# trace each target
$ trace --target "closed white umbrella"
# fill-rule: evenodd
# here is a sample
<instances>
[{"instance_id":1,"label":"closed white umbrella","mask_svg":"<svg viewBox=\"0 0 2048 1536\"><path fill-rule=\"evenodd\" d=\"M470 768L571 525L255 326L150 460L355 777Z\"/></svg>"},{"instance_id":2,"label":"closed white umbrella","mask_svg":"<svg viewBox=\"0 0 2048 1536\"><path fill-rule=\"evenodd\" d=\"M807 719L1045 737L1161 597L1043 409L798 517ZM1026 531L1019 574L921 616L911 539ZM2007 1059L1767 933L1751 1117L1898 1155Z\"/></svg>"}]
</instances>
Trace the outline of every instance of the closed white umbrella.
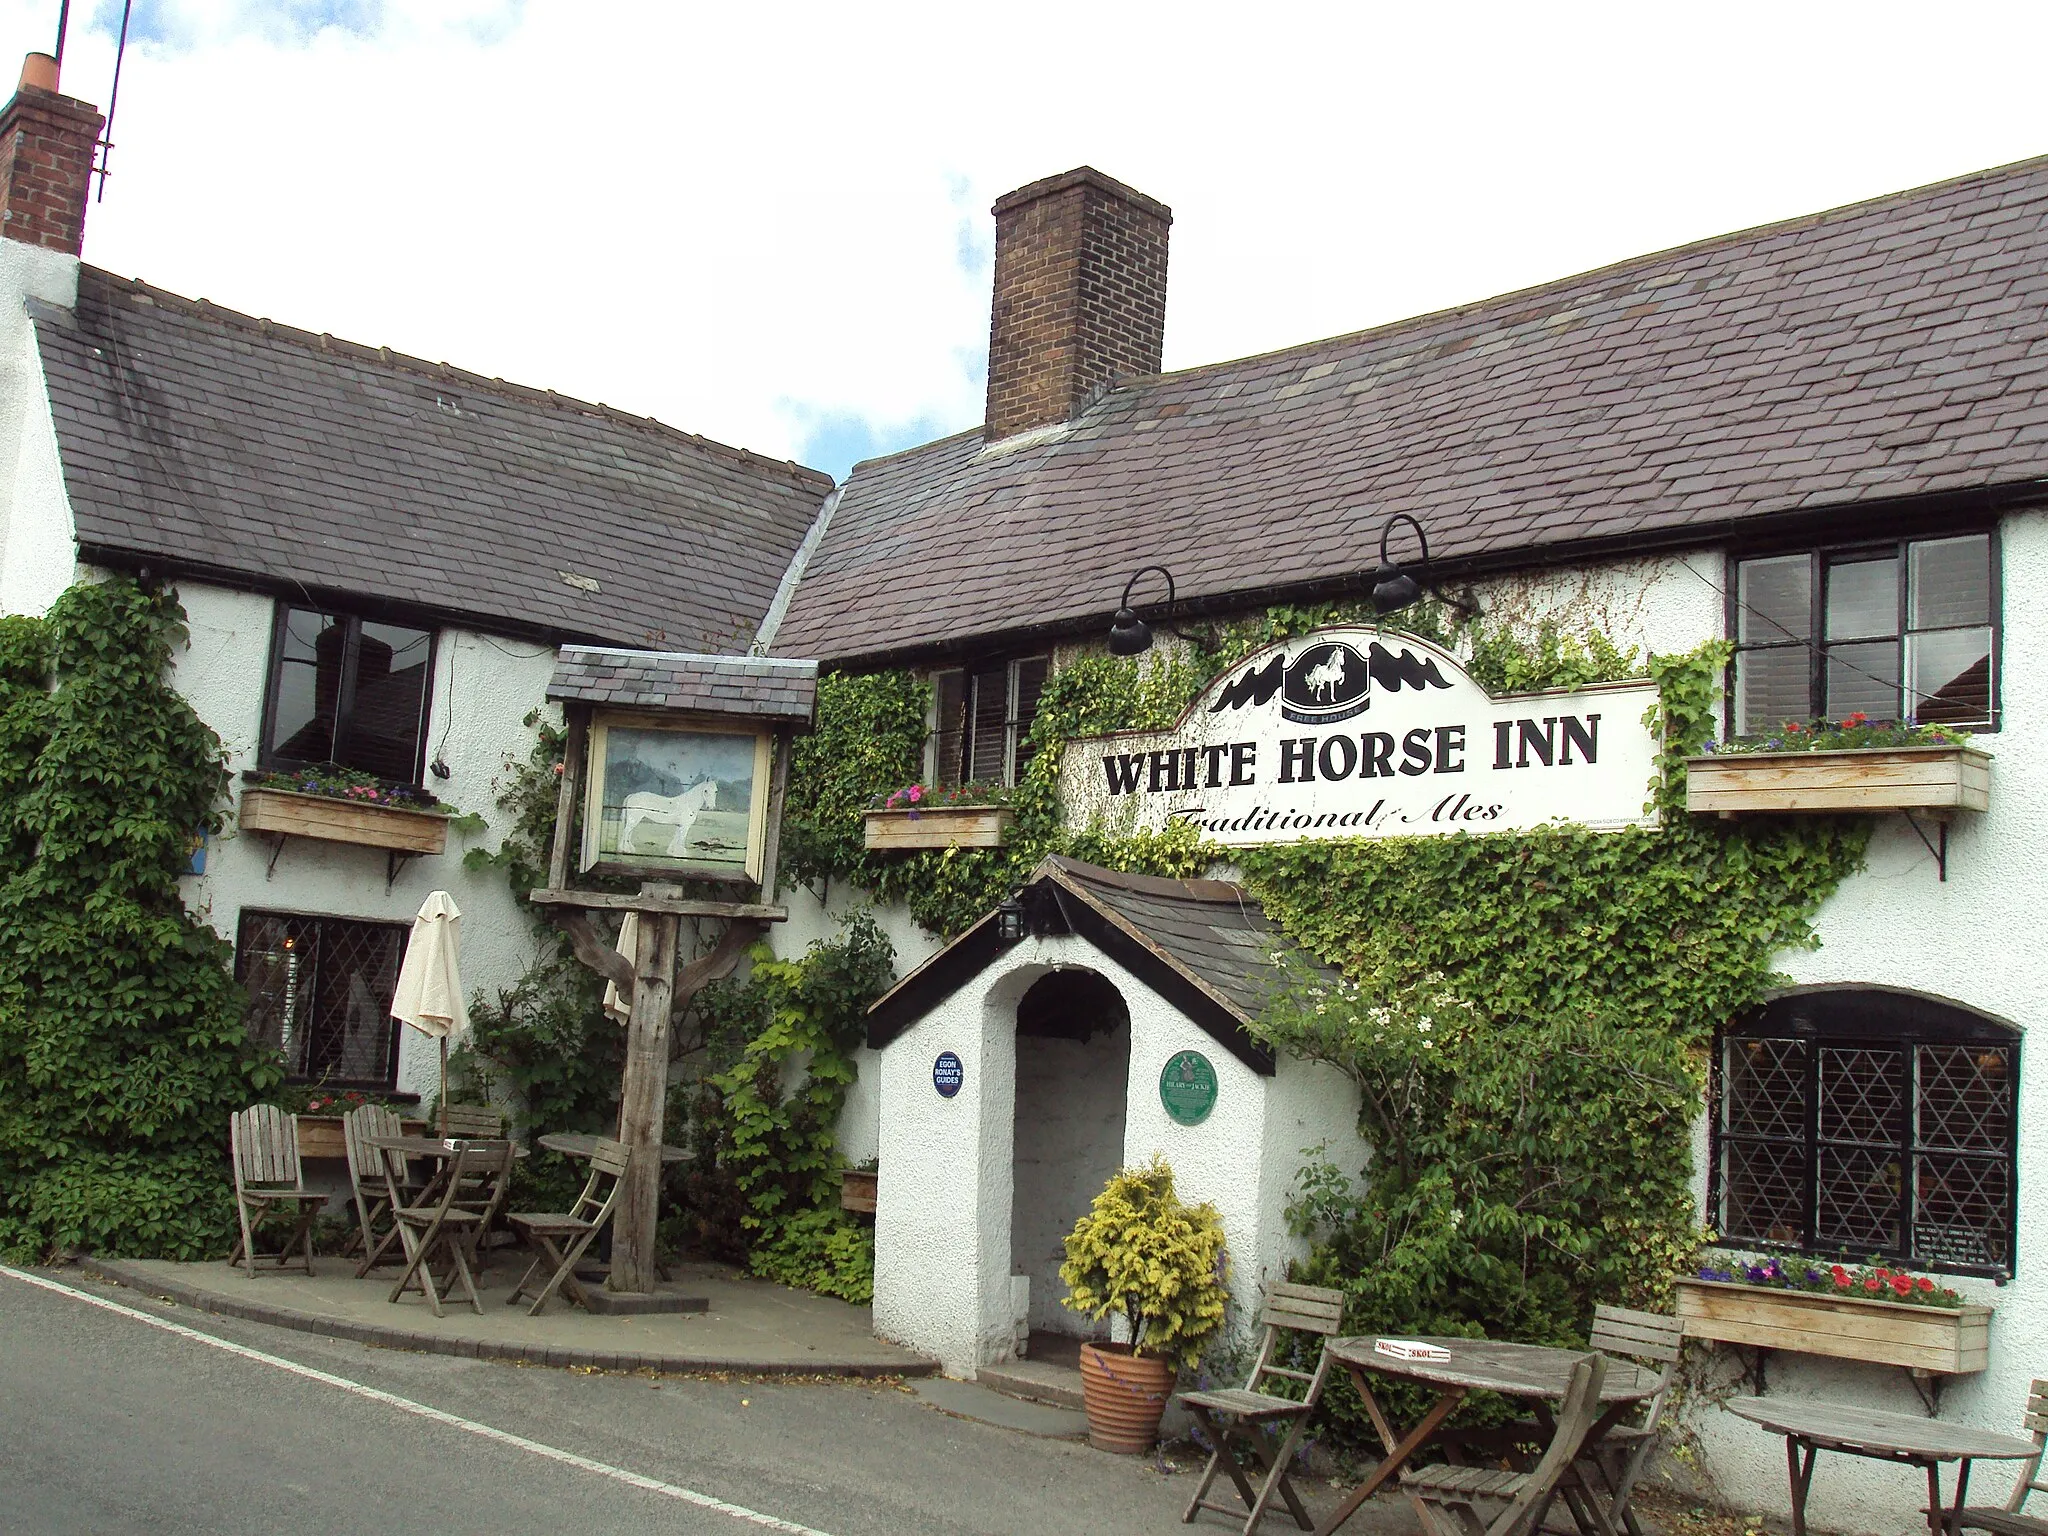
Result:
<instances>
[{"instance_id":1,"label":"closed white umbrella","mask_svg":"<svg viewBox=\"0 0 2048 1536\"><path fill-rule=\"evenodd\" d=\"M450 1039L468 1027L469 1020L459 972L460 912L447 892L435 891L428 896L416 916L400 972L391 1009L393 1017L439 1041L441 1129L446 1136L447 1057Z\"/></svg>"},{"instance_id":2,"label":"closed white umbrella","mask_svg":"<svg viewBox=\"0 0 2048 1536\"><path fill-rule=\"evenodd\" d=\"M629 910L622 920L616 951L631 966L637 966L639 914ZM630 1021L631 1001L629 994L622 993L615 982L607 981L603 1001L603 1010L617 1023L624 1027Z\"/></svg>"}]
</instances>

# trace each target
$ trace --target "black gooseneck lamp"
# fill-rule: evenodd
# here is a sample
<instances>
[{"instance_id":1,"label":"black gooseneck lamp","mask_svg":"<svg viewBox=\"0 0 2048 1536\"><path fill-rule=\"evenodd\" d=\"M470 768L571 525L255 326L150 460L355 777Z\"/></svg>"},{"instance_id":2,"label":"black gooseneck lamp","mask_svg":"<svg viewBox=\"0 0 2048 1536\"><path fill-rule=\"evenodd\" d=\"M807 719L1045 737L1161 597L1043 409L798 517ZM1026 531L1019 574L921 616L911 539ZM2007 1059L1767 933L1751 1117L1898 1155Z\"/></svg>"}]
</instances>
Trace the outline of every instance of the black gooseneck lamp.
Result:
<instances>
[{"instance_id":1,"label":"black gooseneck lamp","mask_svg":"<svg viewBox=\"0 0 2048 1536\"><path fill-rule=\"evenodd\" d=\"M1396 512L1389 517L1383 529L1380 545L1379 559L1370 596L1375 612L1384 617L1414 604L1422 596L1422 587L1415 577L1389 559L1389 541L1396 524L1404 522L1413 529L1421 546L1421 565L1426 567L1430 559L1425 531L1419 521L1409 514Z\"/></svg>"},{"instance_id":2,"label":"black gooseneck lamp","mask_svg":"<svg viewBox=\"0 0 2048 1536\"><path fill-rule=\"evenodd\" d=\"M1139 655L1150 648L1153 642L1152 628L1131 607L1132 594L1139 580L1148 573L1156 572L1164 577L1168 588L1167 606L1171 607L1176 597L1174 580L1170 571L1159 565L1148 565L1135 572L1127 583L1119 608L1114 616L1108 639L1108 648L1111 654L1122 657Z\"/></svg>"}]
</instances>

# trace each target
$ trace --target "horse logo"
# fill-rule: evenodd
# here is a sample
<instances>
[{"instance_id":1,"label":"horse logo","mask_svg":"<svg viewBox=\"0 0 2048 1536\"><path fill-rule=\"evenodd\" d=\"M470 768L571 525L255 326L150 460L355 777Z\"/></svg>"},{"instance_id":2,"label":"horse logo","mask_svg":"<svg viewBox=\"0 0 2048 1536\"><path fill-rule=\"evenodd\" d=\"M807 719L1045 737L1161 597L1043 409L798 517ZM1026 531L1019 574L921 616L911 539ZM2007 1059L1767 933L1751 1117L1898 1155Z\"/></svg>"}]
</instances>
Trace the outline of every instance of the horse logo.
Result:
<instances>
[{"instance_id":1,"label":"horse logo","mask_svg":"<svg viewBox=\"0 0 2048 1536\"><path fill-rule=\"evenodd\" d=\"M1344 720L1364 712L1370 704L1371 672L1367 657L1346 642L1330 640L1307 645L1287 666L1281 691L1283 717L1296 723L1323 724Z\"/></svg>"}]
</instances>

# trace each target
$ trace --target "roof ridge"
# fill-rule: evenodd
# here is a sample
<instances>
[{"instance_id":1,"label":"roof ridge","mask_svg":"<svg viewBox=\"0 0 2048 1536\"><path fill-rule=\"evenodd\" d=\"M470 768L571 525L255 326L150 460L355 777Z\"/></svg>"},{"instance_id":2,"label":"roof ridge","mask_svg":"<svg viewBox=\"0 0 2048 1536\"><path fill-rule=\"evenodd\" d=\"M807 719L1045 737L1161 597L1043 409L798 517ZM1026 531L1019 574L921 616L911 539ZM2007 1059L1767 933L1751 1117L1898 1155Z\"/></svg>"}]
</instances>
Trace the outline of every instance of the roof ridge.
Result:
<instances>
[{"instance_id":1,"label":"roof ridge","mask_svg":"<svg viewBox=\"0 0 2048 1536\"><path fill-rule=\"evenodd\" d=\"M1439 324L1513 301L1524 301L1617 273L1774 234L1874 212L1886 207L2029 169L2048 167L2048 154L2042 154L1790 218L1758 224L1631 256L1602 265L1455 305L1354 330L1189 367L1121 378L1098 404L1106 404L1131 391L1345 343L1396 336L1405 331Z\"/></svg>"},{"instance_id":2,"label":"roof ridge","mask_svg":"<svg viewBox=\"0 0 2048 1536\"><path fill-rule=\"evenodd\" d=\"M849 484L854 473L865 467L887 463L891 461L983 435L985 431L984 425L977 424L951 434L857 461L848 470L847 477Z\"/></svg>"},{"instance_id":3,"label":"roof ridge","mask_svg":"<svg viewBox=\"0 0 2048 1536\"><path fill-rule=\"evenodd\" d=\"M829 474L791 460L780 460L675 427L656 418L500 378L487 377L442 361L435 362L400 352L308 330L183 295L82 262L81 270L119 290L142 295L151 301L202 320L314 350L491 393L597 417L673 439L753 467L786 472L795 481L830 489L836 484Z\"/></svg>"}]
</instances>

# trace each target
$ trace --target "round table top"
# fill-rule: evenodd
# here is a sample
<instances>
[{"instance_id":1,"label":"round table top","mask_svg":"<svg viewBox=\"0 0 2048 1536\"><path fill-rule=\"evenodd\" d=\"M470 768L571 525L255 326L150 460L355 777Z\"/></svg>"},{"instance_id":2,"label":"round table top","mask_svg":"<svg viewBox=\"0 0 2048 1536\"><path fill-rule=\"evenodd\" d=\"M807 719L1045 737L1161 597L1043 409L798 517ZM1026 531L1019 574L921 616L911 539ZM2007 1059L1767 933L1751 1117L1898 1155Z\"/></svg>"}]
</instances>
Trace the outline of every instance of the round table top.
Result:
<instances>
[{"instance_id":1,"label":"round table top","mask_svg":"<svg viewBox=\"0 0 2048 1536\"><path fill-rule=\"evenodd\" d=\"M1516 1398L1562 1400L1568 1392L1573 1368L1582 1356L1580 1352L1528 1344L1438 1336L1410 1336L1409 1341L1438 1345L1450 1351L1449 1361L1402 1359L1377 1352L1375 1336L1331 1339L1328 1351L1339 1362L1385 1374L1445 1387L1493 1391ZM1662 1377L1626 1360L1611 1358L1600 1395L1603 1403L1624 1403L1648 1398L1656 1392Z\"/></svg>"},{"instance_id":2,"label":"round table top","mask_svg":"<svg viewBox=\"0 0 2048 1536\"><path fill-rule=\"evenodd\" d=\"M539 1146L574 1158L589 1158L593 1153L600 1138L593 1134L581 1133L551 1133L537 1138ZM684 1149L663 1143L661 1150L661 1159L664 1164L675 1164L687 1160L688 1154Z\"/></svg>"},{"instance_id":3,"label":"round table top","mask_svg":"<svg viewBox=\"0 0 2048 1536\"><path fill-rule=\"evenodd\" d=\"M1973 1459L2023 1459L2037 1454L2033 1440L1916 1415L1895 1413L1828 1401L1737 1396L1725 1403L1727 1410L1773 1431L1835 1450L1913 1456L1938 1461Z\"/></svg>"}]
</instances>

